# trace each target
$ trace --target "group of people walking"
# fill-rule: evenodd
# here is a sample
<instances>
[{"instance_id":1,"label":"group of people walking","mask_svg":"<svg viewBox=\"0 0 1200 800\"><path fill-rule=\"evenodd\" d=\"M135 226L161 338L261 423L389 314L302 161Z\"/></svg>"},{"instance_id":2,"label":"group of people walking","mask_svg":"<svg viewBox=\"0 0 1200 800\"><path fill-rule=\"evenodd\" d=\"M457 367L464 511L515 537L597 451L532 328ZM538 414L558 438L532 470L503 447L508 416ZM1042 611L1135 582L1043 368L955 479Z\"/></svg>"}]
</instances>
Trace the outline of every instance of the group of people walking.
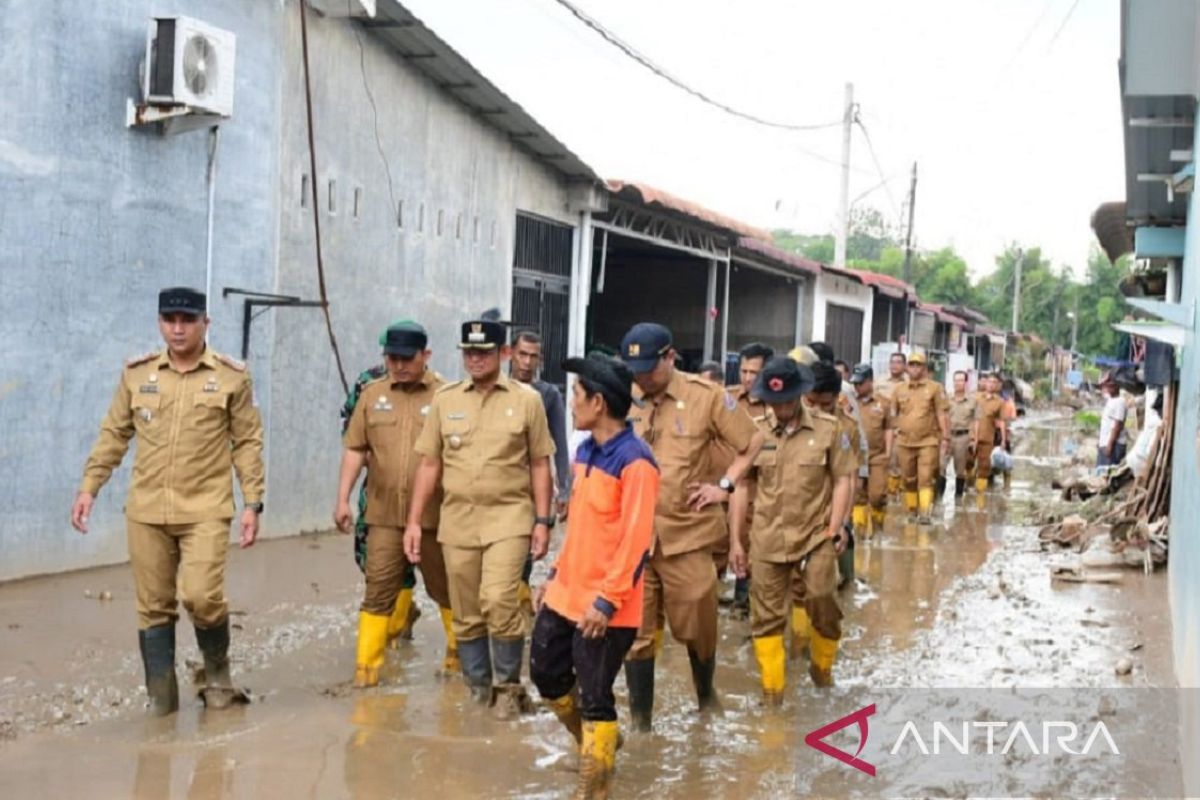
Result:
<instances>
[{"instance_id":1,"label":"group of people walking","mask_svg":"<svg viewBox=\"0 0 1200 800\"><path fill-rule=\"evenodd\" d=\"M656 660L667 631L687 649L697 709L706 714L721 709L716 687L719 577L728 566L737 577L737 595L746 598L765 705L784 702L789 622L796 649L808 651L813 684L831 686L843 619L836 592L854 536L869 536L885 523L890 489L902 488L905 510L928 523L944 461L953 463L958 498L972 473L981 497L988 484L991 448L1007 437L994 377L983 376L978 394L966 394L966 375L956 375L953 397L928 377L923 353L893 354L886 379L876 382L869 363L837 370L831 349L818 342L780 356L759 342L742 349L737 387L681 371L671 330L652 321L636 324L623 336L617 357L596 353L561 363L574 377L567 403L580 441L568 459L564 401L556 387L537 380L541 341L533 331L511 332L495 313L462 323L458 342L465 378L448 382L432 369L429 335L415 320L398 321L380 334L382 362L361 374L343 409L343 451L332 518L339 531L355 534L354 554L365 576L353 684L364 690L379 684L389 645L408 636L419 612L413 594L418 569L445 631L444 674L461 673L471 695L506 720L534 710L521 676L527 649L531 683L577 743L581 757L578 797L605 797L621 740L613 686L623 667L633 730L654 728ZM204 702L214 708L245 698L232 684L228 663L229 625L223 578L230 523L235 515L231 473L241 484L240 544L253 545L263 507L262 428L245 365L207 348L206 297L190 288L171 288L159 296L159 326L167 349L127 361L72 510L72 524L85 533L94 498L136 437L137 448L125 518L137 590L139 639L152 712L170 714L179 704L174 662L177 584L205 659ZM553 531L562 518L570 521L544 584L530 589L531 564L550 553Z\"/></svg>"}]
</instances>

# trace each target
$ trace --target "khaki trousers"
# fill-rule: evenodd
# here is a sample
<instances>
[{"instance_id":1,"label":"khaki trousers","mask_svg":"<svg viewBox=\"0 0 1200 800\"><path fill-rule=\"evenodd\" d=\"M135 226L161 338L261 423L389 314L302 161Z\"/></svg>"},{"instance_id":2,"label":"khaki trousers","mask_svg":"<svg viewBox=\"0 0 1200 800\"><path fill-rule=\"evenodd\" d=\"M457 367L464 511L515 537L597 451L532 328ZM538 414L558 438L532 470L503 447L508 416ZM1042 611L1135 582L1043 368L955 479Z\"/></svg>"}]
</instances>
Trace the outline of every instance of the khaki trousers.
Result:
<instances>
[{"instance_id":1,"label":"khaki trousers","mask_svg":"<svg viewBox=\"0 0 1200 800\"><path fill-rule=\"evenodd\" d=\"M881 459L876 463L868 463L868 477L857 479L857 487L853 505L869 505L874 508L881 509L887 505L887 482L889 471L889 465L887 459Z\"/></svg>"},{"instance_id":2,"label":"khaki trousers","mask_svg":"<svg viewBox=\"0 0 1200 800\"><path fill-rule=\"evenodd\" d=\"M636 639L628 655L628 660L643 660L655 656L655 635L660 620L665 616L674 638L683 643L703 661L711 660L716 654L718 605L717 598L717 579L711 550L706 548L666 557L657 547L645 569L644 582L643 620Z\"/></svg>"},{"instance_id":3,"label":"khaki trousers","mask_svg":"<svg viewBox=\"0 0 1200 800\"><path fill-rule=\"evenodd\" d=\"M987 479L991 476L992 472L991 456L994 449L994 444L976 443L976 475L977 479Z\"/></svg>"},{"instance_id":4,"label":"khaki trousers","mask_svg":"<svg viewBox=\"0 0 1200 800\"><path fill-rule=\"evenodd\" d=\"M966 479L974 467L974 462L970 454L972 436L968 433L953 436L951 442L951 458L956 479Z\"/></svg>"},{"instance_id":5,"label":"khaki trousers","mask_svg":"<svg viewBox=\"0 0 1200 800\"><path fill-rule=\"evenodd\" d=\"M904 484L905 492L916 492L920 489L933 489L939 473L939 462L940 448L936 445L917 447L899 445L895 448L898 453Z\"/></svg>"},{"instance_id":6,"label":"khaki trousers","mask_svg":"<svg viewBox=\"0 0 1200 800\"><path fill-rule=\"evenodd\" d=\"M488 636L504 639L522 639L525 634L525 620L520 609L518 591L530 545L530 536L526 534L500 540L491 544L477 547L460 547L444 544L442 548L449 587L449 597L454 619L454 633L458 640L473 640ZM708 567L712 570L711 558Z\"/></svg>"},{"instance_id":7,"label":"khaki trousers","mask_svg":"<svg viewBox=\"0 0 1200 800\"><path fill-rule=\"evenodd\" d=\"M815 631L828 639L840 639L842 612L836 600L837 578L837 555L831 540L825 539L801 561L780 563L752 560L751 572L753 577L750 588L752 637L757 638L782 635L786 626L789 602L795 607L805 608Z\"/></svg>"},{"instance_id":8,"label":"khaki trousers","mask_svg":"<svg viewBox=\"0 0 1200 800\"><path fill-rule=\"evenodd\" d=\"M373 525L369 528L365 574L366 585L361 611L378 615L389 615L393 611L397 595L401 589L408 564L403 548L403 530L396 527ZM450 607L446 570L441 545L437 542L437 529L422 529L421 561L418 567L423 577L427 594L441 607Z\"/></svg>"},{"instance_id":9,"label":"khaki trousers","mask_svg":"<svg viewBox=\"0 0 1200 800\"><path fill-rule=\"evenodd\" d=\"M221 519L190 524L156 525L146 524L126 518L127 542L136 587L138 624L140 629L175 623L178 617L177 595L197 628L214 628L227 618L228 608L224 592L224 572L230 532L230 519Z\"/></svg>"}]
</instances>

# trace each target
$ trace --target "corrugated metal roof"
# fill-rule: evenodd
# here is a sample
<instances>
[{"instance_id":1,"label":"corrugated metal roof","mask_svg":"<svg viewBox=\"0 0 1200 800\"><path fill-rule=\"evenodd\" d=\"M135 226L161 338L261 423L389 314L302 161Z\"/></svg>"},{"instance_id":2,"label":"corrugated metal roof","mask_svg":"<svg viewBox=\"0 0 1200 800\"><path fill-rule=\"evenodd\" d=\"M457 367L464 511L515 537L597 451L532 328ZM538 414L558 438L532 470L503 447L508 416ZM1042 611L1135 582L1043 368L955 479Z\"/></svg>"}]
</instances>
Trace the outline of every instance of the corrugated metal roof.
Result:
<instances>
[{"instance_id":1,"label":"corrugated metal roof","mask_svg":"<svg viewBox=\"0 0 1200 800\"><path fill-rule=\"evenodd\" d=\"M903 299L908 296L916 298L916 291L914 287L902 280L890 275L862 270L852 270L858 274L865 284L874 288L881 293L899 299Z\"/></svg>"},{"instance_id":2,"label":"corrugated metal roof","mask_svg":"<svg viewBox=\"0 0 1200 800\"><path fill-rule=\"evenodd\" d=\"M915 306L920 310L926 311L934 314L939 320L948 324L958 325L962 328L967 328L971 327L971 323L964 319L947 311L941 304L922 302L918 301Z\"/></svg>"},{"instance_id":3,"label":"corrugated metal roof","mask_svg":"<svg viewBox=\"0 0 1200 800\"><path fill-rule=\"evenodd\" d=\"M772 238L768 231L750 225L643 183L611 179L607 183L608 189L616 195L650 207L658 207L737 235L768 241Z\"/></svg>"},{"instance_id":4,"label":"corrugated metal roof","mask_svg":"<svg viewBox=\"0 0 1200 800\"><path fill-rule=\"evenodd\" d=\"M750 252L776 265L802 272L813 274L820 274L822 267L821 263L779 248L762 240L750 237L741 237L736 244L737 248Z\"/></svg>"},{"instance_id":5,"label":"corrugated metal roof","mask_svg":"<svg viewBox=\"0 0 1200 800\"><path fill-rule=\"evenodd\" d=\"M549 165L569 179L602 183L596 172L549 132L518 104L485 77L461 55L433 32L397 0L379 0L376 18L358 22L395 49L399 56L427 76L433 83L476 114L487 124L505 133L516 146Z\"/></svg>"}]
</instances>

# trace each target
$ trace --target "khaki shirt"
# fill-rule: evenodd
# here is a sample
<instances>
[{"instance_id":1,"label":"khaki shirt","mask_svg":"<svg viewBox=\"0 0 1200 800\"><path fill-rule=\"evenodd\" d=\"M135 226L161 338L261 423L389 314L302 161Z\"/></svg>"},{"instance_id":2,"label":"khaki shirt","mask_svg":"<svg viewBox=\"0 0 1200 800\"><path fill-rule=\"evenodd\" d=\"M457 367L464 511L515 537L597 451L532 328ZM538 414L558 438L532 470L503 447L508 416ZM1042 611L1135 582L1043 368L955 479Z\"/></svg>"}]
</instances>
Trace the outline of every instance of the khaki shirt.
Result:
<instances>
[{"instance_id":1,"label":"khaki shirt","mask_svg":"<svg viewBox=\"0 0 1200 800\"><path fill-rule=\"evenodd\" d=\"M897 445L909 447L938 446L942 436L937 414L947 411L947 400L944 388L939 384L928 379L917 382L911 380L905 384L897 386L891 398L893 424L898 433Z\"/></svg>"},{"instance_id":2,"label":"khaki shirt","mask_svg":"<svg viewBox=\"0 0 1200 800\"><path fill-rule=\"evenodd\" d=\"M412 487L420 457L413 449L430 410L434 394L445 382L436 372L427 369L420 381L410 387L394 384L385 376L364 386L342 441L346 449L370 452L365 520L366 524L403 528L406 522ZM423 529L437 528L441 495L440 488L424 511L421 522Z\"/></svg>"},{"instance_id":3,"label":"khaki shirt","mask_svg":"<svg viewBox=\"0 0 1200 800\"><path fill-rule=\"evenodd\" d=\"M854 473L853 443L849 435L840 431L837 419L801 404L801 416L795 429L789 435L781 427L771 411L756 423L767 439L747 476L755 493L754 513L750 536L750 549L755 559L775 563L789 563L799 561L822 542L829 527L834 485L838 479Z\"/></svg>"},{"instance_id":4,"label":"khaki shirt","mask_svg":"<svg viewBox=\"0 0 1200 800\"><path fill-rule=\"evenodd\" d=\"M754 423L725 390L697 376L677 371L657 403L648 402L644 408L632 407L629 419L637 433L650 445L662 474L655 519L656 545L664 555L675 555L713 546L728 535L722 505L712 504L697 512L688 508L689 484L712 481L713 442L721 441L738 454L748 448L755 432Z\"/></svg>"},{"instance_id":5,"label":"khaki shirt","mask_svg":"<svg viewBox=\"0 0 1200 800\"><path fill-rule=\"evenodd\" d=\"M858 402L860 421L861 427L866 438L869 452L869 463L875 464L881 462L886 463L886 432L892 428L892 419L888 411L887 405L875 393L865 398L860 398Z\"/></svg>"},{"instance_id":6,"label":"khaki shirt","mask_svg":"<svg viewBox=\"0 0 1200 800\"><path fill-rule=\"evenodd\" d=\"M839 396L839 400L835 410L835 416L837 420L839 433L846 435L851 443L851 457L855 471L863 464L863 432L860 427L857 416L857 408L856 404L852 406L844 394Z\"/></svg>"},{"instance_id":7,"label":"khaki shirt","mask_svg":"<svg viewBox=\"0 0 1200 800\"><path fill-rule=\"evenodd\" d=\"M185 373L177 372L165 351L131 359L125 366L85 468L80 490L96 495L122 461L132 438L138 438L125 510L127 518L146 524L183 524L232 518L235 512L231 468L236 469L245 503L262 502L264 493L263 432L259 412L254 403L251 379L244 364L207 349L194 369Z\"/></svg>"},{"instance_id":8,"label":"khaki shirt","mask_svg":"<svg viewBox=\"0 0 1200 800\"><path fill-rule=\"evenodd\" d=\"M975 397L965 394L961 399L953 395L948 398L948 407L949 423L952 435L956 435L956 432L963 431L972 433L972 424L979 416L978 406Z\"/></svg>"},{"instance_id":9,"label":"khaki shirt","mask_svg":"<svg viewBox=\"0 0 1200 800\"><path fill-rule=\"evenodd\" d=\"M712 441L711 468L710 482L717 482L725 475L736 456L736 452L724 440L716 439ZM753 399L749 392L738 386L726 387L726 392L735 400L739 408L745 411L752 419L765 413L766 407L762 401Z\"/></svg>"},{"instance_id":10,"label":"khaki shirt","mask_svg":"<svg viewBox=\"0 0 1200 800\"><path fill-rule=\"evenodd\" d=\"M982 444L991 444L996 441L997 427L998 422L1004 415L1004 401L997 395L980 392L976 394L975 399L978 409L979 426L976 441Z\"/></svg>"},{"instance_id":11,"label":"khaki shirt","mask_svg":"<svg viewBox=\"0 0 1200 800\"><path fill-rule=\"evenodd\" d=\"M890 399L896 387L907 384L907 376L903 375L900 379L893 379L889 373L884 377L874 382L874 389L876 393L882 397L885 401Z\"/></svg>"},{"instance_id":12,"label":"khaki shirt","mask_svg":"<svg viewBox=\"0 0 1200 800\"><path fill-rule=\"evenodd\" d=\"M500 375L493 389L482 395L469 379L447 384L435 393L426 421L414 449L422 455L442 461L443 502L441 506L438 542L459 547L482 547L504 539L530 535L536 513L531 485L530 465L534 461L552 456L555 451L541 397L535 390L505 375Z\"/></svg>"}]
</instances>

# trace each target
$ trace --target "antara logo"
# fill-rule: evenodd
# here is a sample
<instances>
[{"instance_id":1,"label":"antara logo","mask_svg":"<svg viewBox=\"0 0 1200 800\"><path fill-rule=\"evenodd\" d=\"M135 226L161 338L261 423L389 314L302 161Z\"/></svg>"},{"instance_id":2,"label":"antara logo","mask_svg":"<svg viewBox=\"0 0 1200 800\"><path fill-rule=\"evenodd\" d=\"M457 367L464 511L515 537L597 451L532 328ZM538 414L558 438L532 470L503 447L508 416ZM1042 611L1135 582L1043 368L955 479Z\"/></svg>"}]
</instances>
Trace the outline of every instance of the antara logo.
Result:
<instances>
[{"instance_id":1,"label":"antara logo","mask_svg":"<svg viewBox=\"0 0 1200 800\"><path fill-rule=\"evenodd\" d=\"M876 713L876 704L871 704L809 733L804 740L807 745L852 767L873 777L877 774L875 766L859 758L868 740L869 731L867 719ZM857 722L859 735L859 746L853 755L834 747L822 739Z\"/></svg>"},{"instance_id":2,"label":"antara logo","mask_svg":"<svg viewBox=\"0 0 1200 800\"><path fill-rule=\"evenodd\" d=\"M1087 733L1074 723L1067 721L1046 721L1029 725L1022 721L962 720L958 738L954 735L950 723L934 722L929 736L922 736L917 723L907 720L889 751L893 756L910 746L926 756L937 756L943 753L943 741L948 745L947 749L962 755L1006 755L1019 747L1034 755L1057 757L1061 755L1084 756L1106 749L1110 755L1120 756L1119 747L1104 722L1099 722ZM868 718L876 713L876 704L871 704L811 732L803 739L807 745L872 777L876 776L876 766L860 758L869 736ZM858 724L859 746L853 754L830 745L823 739L853 724Z\"/></svg>"}]
</instances>

